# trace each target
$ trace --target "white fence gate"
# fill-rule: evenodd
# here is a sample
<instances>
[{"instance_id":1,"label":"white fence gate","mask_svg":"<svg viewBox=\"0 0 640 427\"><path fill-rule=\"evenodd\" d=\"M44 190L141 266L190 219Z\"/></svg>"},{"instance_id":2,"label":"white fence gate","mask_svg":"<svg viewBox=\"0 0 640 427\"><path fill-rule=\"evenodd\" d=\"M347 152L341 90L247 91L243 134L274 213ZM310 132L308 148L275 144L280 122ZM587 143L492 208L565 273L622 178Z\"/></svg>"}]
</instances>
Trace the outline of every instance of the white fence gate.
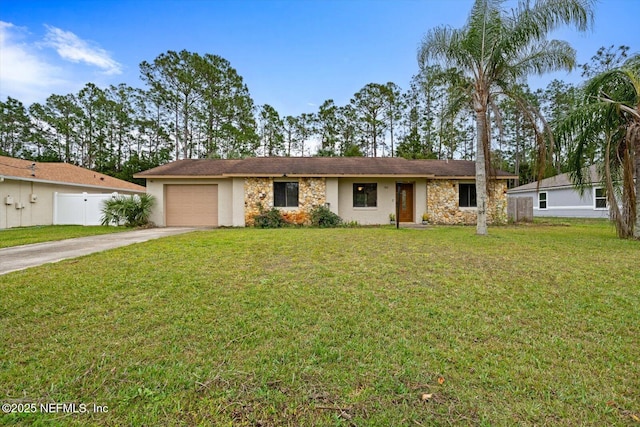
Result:
<instances>
[{"instance_id":1,"label":"white fence gate","mask_svg":"<svg viewBox=\"0 0 640 427\"><path fill-rule=\"evenodd\" d=\"M55 192L53 206L53 225L101 225L101 221L103 201L117 196L119 193L105 194L94 194L82 193L68 194Z\"/></svg>"}]
</instances>

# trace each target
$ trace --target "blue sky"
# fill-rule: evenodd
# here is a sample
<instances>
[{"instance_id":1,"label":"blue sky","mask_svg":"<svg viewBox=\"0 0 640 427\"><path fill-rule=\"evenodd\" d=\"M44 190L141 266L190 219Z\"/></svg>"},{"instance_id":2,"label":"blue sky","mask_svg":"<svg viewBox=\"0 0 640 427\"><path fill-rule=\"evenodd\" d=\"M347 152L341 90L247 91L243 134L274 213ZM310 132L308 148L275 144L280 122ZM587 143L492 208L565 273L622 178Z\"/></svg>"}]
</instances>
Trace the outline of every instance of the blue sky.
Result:
<instances>
[{"instance_id":1,"label":"blue sky","mask_svg":"<svg viewBox=\"0 0 640 427\"><path fill-rule=\"evenodd\" d=\"M193 52L217 54L227 59L244 79L256 104L270 103L283 115L314 112L325 99L332 99L342 106L367 83L392 81L406 89L412 75L418 71L416 52L422 38L428 30L439 25L463 26L473 0L185 0L181 1L111 0L56 1L4 0L0 6L0 99L12 96L27 104L44 101L51 94L75 93L90 81L102 87L112 84L126 83L135 87L144 87L139 78L139 63L144 60L151 61L164 51L185 49ZM637 22L640 12L640 0L601 0L596 6L595 28L591 33L580 34L570 30L563 30L554 36L570 42L577 50L579 63L587 62L600 46L627 44L633 53L640 50ZM570 75L564 73L529 80L533 88L543 86L554 77L575 83L581 81L578 70Z\"/></svg>"}]
</instances>

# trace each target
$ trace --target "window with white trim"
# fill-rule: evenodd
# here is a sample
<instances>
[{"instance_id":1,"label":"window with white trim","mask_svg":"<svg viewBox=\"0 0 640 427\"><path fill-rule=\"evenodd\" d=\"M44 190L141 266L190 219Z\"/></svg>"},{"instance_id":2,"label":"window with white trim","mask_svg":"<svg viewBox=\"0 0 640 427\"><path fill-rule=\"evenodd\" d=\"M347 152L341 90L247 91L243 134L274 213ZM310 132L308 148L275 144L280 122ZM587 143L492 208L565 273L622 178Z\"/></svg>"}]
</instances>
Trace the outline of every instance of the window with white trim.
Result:
<instances>
[{"instance_id":1,"label":"window with white trim","mask_svg":"<svg viewBox=\"0 0 640 427\"><path fill-rule=\"evenodd\" d=\"M541 209L547 209L547 192L540 192L538 196L538 208Z\"/></svg>"},{"instance_id":2,"label":"window with white trim","mask_svg":"<svg viewBox=\"0 0 640 427\"><path fill-rule=\"evenodd\" d=\"M353 207L377 207L377 183L353 183Z\"/></svg>"},{"instance_id":3,"label":"window with white trim","mask_svg":"<svg viewBox=\"0 0 640 427\"><path fill-rule=\"evenodd\" d=\"M459 207L477 207L477 203L476 188L475 183L459 183Z\"/></svg>"},{"instance_id":4,"label":"window with white trim","mask_svg":"<svg viewBox=\"0 0 640 427\"><path fill-rule=\"evenodd\" d=\"M597 209L605 209L608 207L607 202L606 188L594 188L594 208Z\"/></svg>"},{"instance_id":5,"label":"window with white trim","mask_svg":"<svg viewBox=\"0 0 640 427\"><path fill-rule=\"evenodd\" d=\"M274 182L274 207L298 207L299 186L298 182Z\"/></svg>"}]
</instances>

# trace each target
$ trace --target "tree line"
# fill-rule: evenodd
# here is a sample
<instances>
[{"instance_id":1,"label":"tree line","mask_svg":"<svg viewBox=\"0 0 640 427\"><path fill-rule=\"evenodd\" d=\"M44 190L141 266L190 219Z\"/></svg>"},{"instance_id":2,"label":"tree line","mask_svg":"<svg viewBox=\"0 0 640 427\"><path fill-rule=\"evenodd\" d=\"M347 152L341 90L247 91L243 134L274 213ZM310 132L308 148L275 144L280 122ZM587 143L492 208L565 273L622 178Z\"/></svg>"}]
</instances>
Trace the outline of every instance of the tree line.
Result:
<instances>
[{"instance_id":1,"label":"tree line","mask_svg":"<svg viewBox=\"0 0 640 427\"><path fill-rule=\"evenodd\" d=\"M368 84L358 91L346 105L336 105L333 100L327 100L314 112L282 116L270 105L255 105L242 78L226 59L210 54L201 55L183 50L163 53L151 62L143 61L139 68L146 88L134 88L124 84L101 88L90 82L76 93L63 95L53 94L43 103L35 103L27 107L18 100L10 97L0 103L0 152L5 155L40 161L63 161L132 181L134 173L177 159L190 158L238 158L250 156L399 156L409 158L453 159L475 159L475 129L471 109L467 107L453 113L455 87L451 82L455 72L437 65L425 66L413 78L406 92L393 82ZM508 98L500 99L502 132L493 136L494 161L499 168L521 175L521 184L535 179L536 144L532 125L523 119L521 112ZM556 123L575 104L579 90L572 85L555 80L546 89L533 92L524 84L520 88L521 92L542 109L549 123ZM628 47L624 46L615 51L610 48L593 61L615 65L626 55ZM567 149L558 146L554 151L553 168L563 172L567 167Z\"/></svg>"}]
</instances>

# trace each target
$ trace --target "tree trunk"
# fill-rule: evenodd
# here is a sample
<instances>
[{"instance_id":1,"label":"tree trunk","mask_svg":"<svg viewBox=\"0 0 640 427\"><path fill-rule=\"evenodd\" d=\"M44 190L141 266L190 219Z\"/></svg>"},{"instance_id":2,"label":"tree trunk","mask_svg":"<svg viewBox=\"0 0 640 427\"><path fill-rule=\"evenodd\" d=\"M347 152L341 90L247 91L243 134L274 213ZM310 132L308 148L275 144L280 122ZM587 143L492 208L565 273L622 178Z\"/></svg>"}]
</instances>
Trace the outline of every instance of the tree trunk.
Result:
<instances>
[{"instance_id":1,"label":"tree trunk","mask_svg":"<svg viewBox=\"0 0 640 427\"><path fill-rule=\"evenodd\" d=\"M190 142L189 133L189 98L185 94L185 103L183 107L183 154L185 159L191 158Z\"/></svg>"},{"instance_id":2,"label":"tree trunk","mask_svg":"<svg viewBox=\"0 0 640 427\"><path fill-rule=\"evenodd\" d=\"M476 190L477 212L477 224L476 235L488 235L487 222L487 201L488 197L487 186L487 168L486 162L490 160L485 157L486 150L485 149L489 143L487 110L488 102L488 95L486 90L482 87L477 86L473 101L476 115L477 138L476 159Z\"/></svg>"},{"instance_id":3,"label":"tree trunk","mask_svg":"<svg viewBox=\"0 0 640 427\"><path fill-rule=\"evenodd\" d=\"M391 157L394 157L394 141L393 122L393 118L392 116L390 121L390 125L391 151Z\"/></svg>"},{"instance_id":4,"label":"tree trunk","mask_svg":"<svg viewBox=\"0 0 640 427\"><path fill-rule=\"evenodd\" d=\"M477 141L476 156L476 188L477 210L477 227L476 234L481 235L488 235L486 210L487 208L487 187L486 162L484 145L487 138L487 121L486 112L476 110Z\"/></svg>"},{"instance_id":5,"label":"tree trunk","mask_svg":"<svg viewBox=\"0 0 640 427\"><path fill-rule=\"evenodd\" d=\"M629 138L629 142L634 148L634 157L635 163L634 167L635 181L635 220L633 234L633 238L640 240L640 122L635 122L630 127L627 133L627 137Z\"/></svg>"},{"instance_id":6,"label":"tree trunk","mask_svg":"<svg viewBox=\"0 0 640 427\"><path fill-rule=\"evenodd\" d=\"M520 184L520 146L519 142L521 138L520 137L520 128L519 124L516 124L515 129L515 173L516 177L515 182L515 187L518 187ZM519 122L518 118L519 114L516 114L516 119Z\"/></svg>"},{"instance_id":7,"label":"tree trunk","mask_svg":"<svg viewBox=\"0 0 640 427\"><path fill-rule=\"evenodd\" d=\"M610 220L614 222L616 228L617 234L619 238L629 238L628 221L627 215L623 215L620 209L614 188L610 167L610 146L612 135L607 132L606 138L607 142L606 146L604 168L605 166L604 175L607 198L609 204Z\"/></svg>"},{"instance_id":8,"label":"tree trunk","mask_svg":"<svg viewBox=\"0 0 640 427\"><path fill-rule=\"evenodd\" d=\"M176 153L176 157L175 161L180 159L180 140L179 119L179 107L176 103L175 116L175 128L176 148L175 146Z\"/></svg>"}]
</instances>

